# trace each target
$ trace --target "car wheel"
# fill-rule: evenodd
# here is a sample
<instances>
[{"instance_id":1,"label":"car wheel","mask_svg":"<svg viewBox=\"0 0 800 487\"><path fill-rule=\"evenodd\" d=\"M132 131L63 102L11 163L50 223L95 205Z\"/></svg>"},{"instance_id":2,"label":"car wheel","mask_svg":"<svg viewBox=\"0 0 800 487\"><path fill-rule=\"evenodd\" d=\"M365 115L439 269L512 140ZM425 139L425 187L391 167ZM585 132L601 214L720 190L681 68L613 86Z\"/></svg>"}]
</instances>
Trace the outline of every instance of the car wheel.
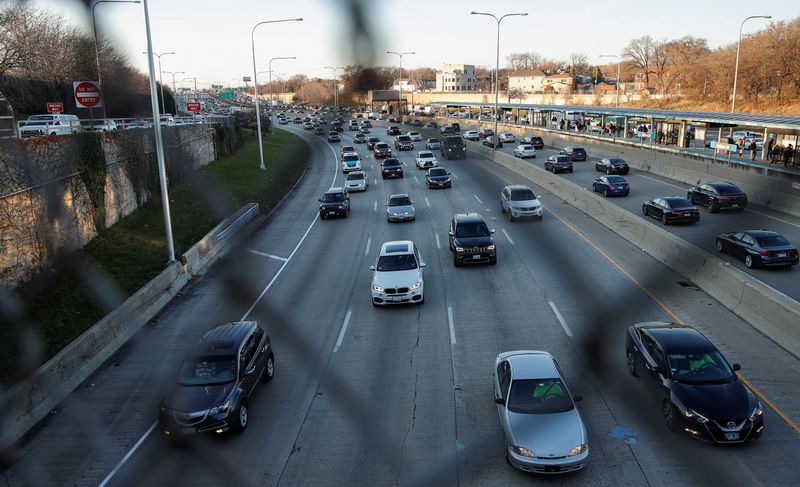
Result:
<instances>
[{"instance_id":1,"label":"car wheel","mask_svg":"<svg viewBox=\"0 0 800 487\"><path fill-rule=\"evenodd\" d=\"M604 197L607 197L608 196L608 192L606 187L605 189L604 187L603 192Z\"/></svg>"},{"instance_id":2,"label":"car wheel","mask_svg":"<svg viewBox=\"0 0 800 487\"><path fill-rule=\"evenodd\" d=\"M458 260L455 254L453 256L453 261L454 267L460 267L461 265L461 264Z\"/></svg>"},{"instance_id":3,"label":"car wheel","mask_svg":"<svg viewBox=\"0 0 800 487\"><path fill-rule=\"evenodd\" d=\"M724 252L724 247L722 241L719 239L716 240L716 244L715 246L717 251L721 253Z\"/></svg>"},{"instance_id":4,"label":"car wheel","mask_svg":"<svg viewBox=\"0 0 800 487\"><path fill-rule=\"evenodd\" d=\"M748 254L745 258L744 263L745 261L745 266L748 268L752 268L755 266L755 262L752 256L753 255Z\"/></svg>"},{"instance_id":5,"label":"car wheel","mask_svg":"<svg viewBox=\"0 0 800 487\"><path fill-rule=\"evenodd\" d=\"M233 430L236 432L241 432L245 430L247 426L249 420L249 416L248 409L246 401L243 401L238 407L236 415L236 419L233 425Z\"/></svg>"},{"instance_id":6,"label":"car wheel","mask_svg":"<svg viewBox=\"0 0 800 487\"><path fill-rule=\"evenodd\" d=\"M323 220L326 218L324 214L320 213L320 219Z\"/></svg>"},{"instance_id":7,"label":"car wheel","mask_svg":"<svg viewBox=\"0 0 800 487\"><path fill-rule=\"evenodd\" d=\"M505 207L502 203L502 200L501 203L501 213L505 213L506 212Z\"/></svg>"},{"instance_id":8,"label":"car wheel","mask_svg":"<svg viewBox=\"0 0 800 487\"><path fill-rule=\"evenodd\" d=\"M642 207L642 211L644 216L649 216L649 212L647 208L647 206L643 205Z\"/></svg>"},{"instance_id":9,"label":"car wheel","mask_svg":"<svg viewBox=\"0 0 800 487\"><path fill-rule=\"evenodd\" d=\"M493 266L497 264L497 259L496 257L488 263L490 263L490 265L494 265Z\"/></svg>"},{"instance_id":10,"label":"car wheel","mask_svg":"<svg viewBox=\"0 0 800 487\"><path fill-rule=\"evenodd\" d=\"M612 171L610 167L606 169L606 174L609 175L613 172Z\"/></svg>"},{"instance_id":11,"label":"car wheel","mask_svg":"<svg viewBox=\"0 0 800 487\"><path fill-rule=\"evenodd\" d=\"M568 171L571 175L573 173L573 169L569 169Z\"/></svg>"},{"instance_id":12,"label":"car wheel","mask_svg":"<svg viewBox=\"0 0 800 487\"><path fill-rule=\"evenodd\" d=\"M424 294L418 303L420 305L424 304L425 301Z\"/></svg>"},{"instance_id":13,"label":"car wheel","mask_svg":"<svg viewBox=\"0 0 800 487\"><path fill-rule=\"evenodd\" d=\"M664 419L667 429L674 432L677 428L677 419L674 406L669 400L665 400L662 406L662 411Z\"/></svg>"},{"instance_id":14,"label":"car wheel","mask_svg":"<svg viewBox=\"0 0 800 487\"><path fill-rule=\"evenodd\" d=\"M272 380L274 376L274 357L271 353L267 358L267 360L265 368L264 381L267 382Z\"/></svg>"},{"instance_id":15,"label":"car wheel","mask_svg":"<svg viewBox=\"0 0 800 487\"><path fill-rule=\"evenodd\" d=\"M346 218L348 217L348 212L347 210L343 213L343 217Z\"/></svg>"},{"instance_id":16,"label":"car wheel","mask_svg":"<svg viewBox=\"0 0 800 487\"><path fill-rule=\"evenodd\" d=\"M717 207L712 200L709 204L708 209L710 214L711 213L715 213L718 209Z\"/></svg>"},{"instance_id":17,"label":"car wheel","mask_svg":"<svg viewBox=\"0 0 800 487\"><path fill-rule=\"evenodd\" d=\"M626 362L628 373L632 376L637 377L637 374L635 366L635 359L632 351L629 348L626 352Z\"/></svg>"},{"instance_id":18,"label":"car wheel","mask_svg":"<svg viewBox=\"0 0 800 487\"><path fill-rule=\"evenodd\" d=\"M662 213L661 220L664 225L667 225L668 223L667 217L665 213Z\"/></svg>"},{"instance_id":19,"label":"car wheel","mask_svg":"<svg viewBox=\"0 0 800 487\"><path fill-rule=\"evenodd\" d=\"M512 222L514 221L514 218L512 213L509 209L508 215L509 221Z\"/></svg>"}]
</instances>

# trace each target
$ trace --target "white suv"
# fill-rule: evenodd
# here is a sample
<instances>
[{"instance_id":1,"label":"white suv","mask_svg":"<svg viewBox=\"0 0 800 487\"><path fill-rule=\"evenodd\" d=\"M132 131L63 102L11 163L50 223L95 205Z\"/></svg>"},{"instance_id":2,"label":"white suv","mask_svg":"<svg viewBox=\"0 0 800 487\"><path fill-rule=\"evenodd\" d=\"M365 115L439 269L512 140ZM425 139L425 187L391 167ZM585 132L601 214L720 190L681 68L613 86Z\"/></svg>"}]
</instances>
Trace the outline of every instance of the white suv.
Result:
<instances>
[{"instance_id":1,"label":"white suv","mask_svg":"<svg viewBox=\"0 0 800 487\"><path fill-rule=\"evenodd\" d=\"M371 287L372 302L374 306L379 306L391 304L415 303L422 304L424 300L424 285L422 271L425 264L421 259L418 249L412 241L404 240L402 241L392 241L383 243L376 265L370 266L370 270L374 271Z\"/></svg>"},{"instance_id":2,"label":"white suv","mask_svg":"<svg viewBox=\"0 0 800 487\"><path fill-rule=\"evenodd\" d=\"M436 156L432 152L428 151L419 151L415 158L418 169L427 169L431 168L436 167L438 162Z\"/></svg>"}]
</instances>

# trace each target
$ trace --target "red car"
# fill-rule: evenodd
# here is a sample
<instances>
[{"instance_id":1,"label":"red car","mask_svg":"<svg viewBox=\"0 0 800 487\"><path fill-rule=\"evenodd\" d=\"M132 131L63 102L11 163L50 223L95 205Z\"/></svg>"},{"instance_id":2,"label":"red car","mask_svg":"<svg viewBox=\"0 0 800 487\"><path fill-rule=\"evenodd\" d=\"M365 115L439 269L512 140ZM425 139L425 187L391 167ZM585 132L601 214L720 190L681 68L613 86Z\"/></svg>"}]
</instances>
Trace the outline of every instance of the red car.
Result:
<instances>
[{"instance_id":1,"label":"red car","mask_svg":"<svg viewBox=\"0 0 800 487\"><path fill-rule=\"evenodd\" d=\"M483 139L482 143L485 147L486 146L494 148L495 146L495 138L497 141L497 148L502 148L503 146L503 140L498 137L491 135L493 136L488 136Z\"/></svg>"}]
</instances>

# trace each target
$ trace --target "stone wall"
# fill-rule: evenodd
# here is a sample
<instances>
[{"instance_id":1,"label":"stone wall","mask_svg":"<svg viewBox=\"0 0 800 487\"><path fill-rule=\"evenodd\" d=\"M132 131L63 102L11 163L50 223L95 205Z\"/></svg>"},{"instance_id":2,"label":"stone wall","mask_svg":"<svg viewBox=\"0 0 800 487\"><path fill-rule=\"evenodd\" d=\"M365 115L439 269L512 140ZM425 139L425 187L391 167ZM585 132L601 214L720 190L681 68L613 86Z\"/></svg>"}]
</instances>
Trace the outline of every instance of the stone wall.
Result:
<instances>
[{"instance_id":1,"label":"stone wall","mask_svg":"<svg viewBox=\"0 0 800 487\"><path fill-rule=\"evenodd\" d=\"M153 131L141 129L106 133L89 133L66 136L43 137L23 140L9 139L0 140L0 284L13 288L44 269L61 253L71 252L84 246L102 230L112 225L158 193L158 183ZM215 130L209 125L165 127L163 131L168 174L171 183L179 181L187 172L209 163L215 158Z\"/></svg>"}]
</instances>

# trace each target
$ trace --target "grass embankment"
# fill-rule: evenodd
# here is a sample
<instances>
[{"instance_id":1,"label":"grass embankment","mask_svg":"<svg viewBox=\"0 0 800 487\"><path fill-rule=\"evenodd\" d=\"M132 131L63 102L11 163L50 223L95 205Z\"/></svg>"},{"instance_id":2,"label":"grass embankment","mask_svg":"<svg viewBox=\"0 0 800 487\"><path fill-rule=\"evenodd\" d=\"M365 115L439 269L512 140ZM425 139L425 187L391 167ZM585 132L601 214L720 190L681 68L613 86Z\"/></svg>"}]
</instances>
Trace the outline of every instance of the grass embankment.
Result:
<instances>
[{"instance_id":1,"label":"grass embankment","mask_svg":"<svg viewBox=\"0 0 800 487\"><path fill-rule=\"evenodd\" d=\"M45 282L32 283L17 291L28 306L27 323L35 327L43 346L44 362L108 313L86 281L78 261L91 266L112 280L126 298L162 271L166 260L166 247L162 207L159 195L154 195L150 201L100 234L82 249L61 268L54 270ZM224 218L247 202L259 202L262 213L270 210L292 187L304 170L308 155L307 145L294 135L277 129L274 136L264 138L264 150L267 170L259 170L258 142L255 136L245 135L245 144L236 155L214 162L195 172L190 180L170 187L169 192L175 250L177 255L186 251ZM5 382L14 359L0 367L0 383Z\"/></svg>"}]
</instances>

